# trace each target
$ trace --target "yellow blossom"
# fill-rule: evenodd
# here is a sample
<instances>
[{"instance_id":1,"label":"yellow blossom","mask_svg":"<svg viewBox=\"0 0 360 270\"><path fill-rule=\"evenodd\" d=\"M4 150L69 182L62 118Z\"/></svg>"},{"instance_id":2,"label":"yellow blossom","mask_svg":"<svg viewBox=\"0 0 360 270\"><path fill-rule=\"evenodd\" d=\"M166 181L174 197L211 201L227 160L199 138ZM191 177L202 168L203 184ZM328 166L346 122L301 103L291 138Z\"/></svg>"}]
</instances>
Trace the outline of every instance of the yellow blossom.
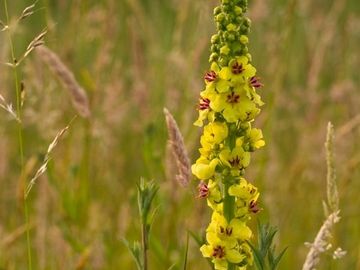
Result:
<instances>
[{"instance_id":1,"label":"yellow blossom","mask_svg":"<svg viewBox=\"0 0 360 270\"><path fill-rule=\"evenodd\" d=\"M221 77L228 79L232 82L241 83L246 82L247 79L253 77L256 73L256 69L249 63L249 59L245 56L240 56L230 61L228 66L221 69L220 74Z\"/></svg>"},{"instance_id":2,"label":"yellow blossom","mask_svg":"<svg viewBox=\"0 0 360 270\"><path fill-rule=\"evenodd\" d=\"M220 122L214 122L210 123L204 127L204 133L202 137L201 138L201 143L204 147L205 144L212 144L210 145L218 144L222 142L227 138L228 134L228 128L226 123Z\"/></svg>"},{"instance_id":3,"label":"yellow blossom","mask_svg":"<svg viewBox=\"0 0 360 270\"><path fill-rule=\"evenodd\" d=\"M222 163L231 168L231 171L232 175L236 176L240 174L241 170L245 168L249 165L250 161L250 154L249 152L245 152L243 148L241 146L237 146L231 150L228 148L224 148L226 149L222 150L219 156Z\"/></svg>"},{"instance_id":4,"label":"yellow blossom","mask_svg":"<svg viewBox=\"0 0 360 270\"><path fill-rule=\"evenodd\" d=\"M228 263L233 263L237 264L247 257L239 252L237 244L234 245L234 242L223 241L217 237L214 233L207 233L206 236L208 244L203 245L200 249L204 257L211 258L213 263L216 270L227 270Z\"/></svg>"},{"instance_id":5,"label":"yellow blossom","mask_svg":"<svg viewBox=\"0 0 360 270\"><path fill-rule=\"evenodd\" d=\"M196 163L192 165L191 170L192 168L192 173L198 178L202 180L205 180L210 178L214 175L216 166L218 165L219 161L218 159L208 160L207 158L201 157L196 161Z\"/></svg>"}]
</instances>

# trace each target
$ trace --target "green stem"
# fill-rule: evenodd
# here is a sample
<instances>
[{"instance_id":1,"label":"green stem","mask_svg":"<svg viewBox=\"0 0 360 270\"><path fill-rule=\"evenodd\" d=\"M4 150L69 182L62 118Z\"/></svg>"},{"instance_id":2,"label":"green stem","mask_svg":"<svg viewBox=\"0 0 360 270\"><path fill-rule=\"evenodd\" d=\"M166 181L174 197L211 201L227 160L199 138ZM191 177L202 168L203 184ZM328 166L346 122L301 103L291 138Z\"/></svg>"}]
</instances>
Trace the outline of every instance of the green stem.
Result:
<instances>
[{"instance_id":1,"label":"green stem","mask_svg":"<svg viewBox=\"0 0 360 270\"><path fill-rule=\"evenodd\" d=\"M148 245L147 241L148 237L147 232L147 227L146 222L143 222L142 227L142 242L143 260L143 270L147 270L148 269L147 262L147 253Z\"/></svg>"},{"instance_id":2,"label":"green stem","mask_svg":"<svg viewBox=\"0 0 360 270\"><path fill-rule=\"evenodd\" d=\"M235 197L231 196L228 194L228 190L231 185L231 184L226 181L226 182L224 185L224 202L223 206L224 210L224 215L228 222L229 224L234 215L234 211Z\"/></svg>"},{"instance_id":3,"label":"green stem","mask_svg":"<svg viewBox=\"0 0 360 270\"><path fill-rule=\"evenodd\" d=\"M234 216L235 198L234 196L230 196L228 192L228 190L231 185L227 179L225 179L224 188L224 194L223 207L224 215L228 223L230 223ZM237 267L233 264L229 263L228 266L228 270L235 270L236 268Z\"/></svg>"},{"instance_id":4,"label":"green stem","mask_svg":"<svg viewBox=\"0 0 360 270\"><path fill-rule=\"evenodd\" d=\"M13 74L15 83L16 95L16 106L17 116L21 121L21 99L20 86L18 77L18 73L16 63L15 52L14 45L12 41L10 29L8 28L7 31L10 45L11 53L13 68ZM32 260L30 240L30 226L27 202L25 198L25 193L24 196L24 215L26 227L27 254L28 260L28 270L32 270ZM20 157L20 173L22 181L26 181L26 179L23 179L24 175L24 156L23 143L22 128L22 124L20 120L18 123L18 138ZM8 11L7 0L4 0L4 6L7 25L9 26L9 16Z\"/></svg>"}]
</instances>

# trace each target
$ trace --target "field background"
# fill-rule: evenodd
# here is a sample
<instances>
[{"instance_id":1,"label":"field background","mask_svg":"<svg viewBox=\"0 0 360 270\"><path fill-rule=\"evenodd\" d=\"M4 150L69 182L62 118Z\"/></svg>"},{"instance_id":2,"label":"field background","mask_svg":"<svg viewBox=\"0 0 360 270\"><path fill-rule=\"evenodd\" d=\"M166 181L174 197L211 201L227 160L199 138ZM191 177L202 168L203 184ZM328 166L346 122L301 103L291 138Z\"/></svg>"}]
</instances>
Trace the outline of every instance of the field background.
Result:
<instances>
[{"instance_id":1,"label":"field background","mask_svg":"<svg viewBox=\"0 0 360 270\"><path fill-rule=\"evenodd\" d=\"M167 269L175 263L174 269L180 269L186 241L187 229L199 234L206 228L210 212L203 201L195 198L197 182L193 181L189 188L183 189L174 180L176 169L166 149L167 136L162 107L167 107L174 115L184 136L192 161L196 159L200 130L191 124L197 116L196 107L198 95L203 86L202 76L208 67L209 41L215 30L212 15L216 0L109 0L105 1L79 0L38 0L36 13L22 21L12 33L15 55L19 56L35 36L47 27L46 44L59 55L72 71L89 96L92 116L88 119L76 118L53 152L48 171L35 185L28 200L33 269L136 269L122 239L136 240L140 238L135 187L141 177L154 180L161 186L155 204L157 208L151 238L150 269ZM334 232L334 243L349 252L341 261L332 261L330 254L323 256L320 269L360 269L360 136L360 94L360 5L358 0L251 0L249 15L252 21L250 48L255 66L265 85L261 92L265 105L255 125L263 129L267 145L255 154L246 175L260 190L263 210L257 217L278 227L277 246L289 247L279 269L300 269L308 250L303 243L312 241L324 218L321 201L326 198L326 166L324 148L327 122L332 120L336 131L335 151L342 220ZM76 113L71 104L69 95L50 71L33 53L18 67L19 79L24 83L26 95L22 112L25 176L21 177L21 163L18 138L18 125L4 110L0 109L0 270L27 269L27 258L23 192L24 186L41 164L49 144L59 130L66 126ZM11 67L0 65L0 94L15 105L16 99L13 73ZM188 269L210 269L201 255L195 242L190 240ZM7 0L11 26L25 7L33 3L25 0ZM11 62L9 39L6 32L0 32L0 63ZM6 23L4 0L0 0L0 19Z\"/></svg>"}]
</instances>

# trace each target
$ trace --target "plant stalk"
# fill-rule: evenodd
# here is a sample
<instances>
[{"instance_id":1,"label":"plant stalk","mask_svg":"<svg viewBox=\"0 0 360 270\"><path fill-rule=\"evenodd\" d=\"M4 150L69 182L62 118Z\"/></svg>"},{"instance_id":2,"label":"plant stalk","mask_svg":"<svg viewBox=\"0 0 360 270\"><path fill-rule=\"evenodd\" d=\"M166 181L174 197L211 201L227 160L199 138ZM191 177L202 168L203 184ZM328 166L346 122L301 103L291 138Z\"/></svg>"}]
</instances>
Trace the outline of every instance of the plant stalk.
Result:
<instances>
[{"instance_id":1,"label":"plant stalk","mask_svg":"<svg viewBox=\"0 0 360 270\"><path fill-rule=\"evenodd\" d=\"M142 227L142 240L143 262L143 270L147 270L148 268L147 255L148 243L147 239L148 236L146 222L143 222Z\"/></svg>"},{"instance_id":2,"label":"plant stalk","mask_svg":"<svg viewBox=\"0 0 360 270\"><path fill-rule=\"evenodd\" d=\"M13 73L15 85L16 95L16 107L17 117L21 120L21 99L20 86L18 77L18 73L16 63L14 44L13 45L10 29L9 27L7 30L11 53L13 68ZM30 226L28 208L27 202L25 198L25 193L23 198L24 208L24 215L26 227L27 256L28 258L28 270L32 270L32 259L30 237ZM23 145L22 124L20 120L18 122L18 138L20 157L20 176L22 181L26 182L26 179L23 179L24 175L24 154ZM4 7L7 26L10 23L8 9L7 0L4 0Z\"/></svg>"},{"instance_id":3,"label":"plant stalk","mask_svg":"<svg viewBox=\"0 0 360 270\"><path fill-rule=\"evenodd\" d=\"M234 213L235 197L229 195L228 190L229 189L231 185L227 179L225 179L224 188L224 194L223 207L224 215L229 225L234 216ZM228 263L228 270L235 270L236 268L236 266L234 264L230 263Z\"/></svg>"}]
</instances>

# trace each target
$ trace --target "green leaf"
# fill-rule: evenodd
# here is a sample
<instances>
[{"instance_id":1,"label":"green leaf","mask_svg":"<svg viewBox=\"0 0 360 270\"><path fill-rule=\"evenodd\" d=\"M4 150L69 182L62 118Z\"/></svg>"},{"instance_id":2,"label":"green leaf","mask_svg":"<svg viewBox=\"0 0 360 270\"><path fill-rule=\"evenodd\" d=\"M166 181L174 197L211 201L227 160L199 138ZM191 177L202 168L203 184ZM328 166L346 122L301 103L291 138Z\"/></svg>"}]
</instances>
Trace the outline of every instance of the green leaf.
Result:
<instances>
[{"instance_id":1,"label":"green leaf","mask_svg":"<svg viewBox=\"0 0 360 270\"><path fill-rule=\"evenodd\" d=\"M287 249L287 247L283 249L277 257L276 257L272 266L273 266L272 270L275 270L279 263L281 259L285 253Z\"/></svg>"},{"instance_id":2,"label":"green leaf","mask_svg":"<svg viewBox=\"0 0 360 270\"><path fill-rule=\"evenodd\" d=\"M140 243L136 242L134 242L132 246L126 239L122 239L122 241L128 249L132 256L136 264L138 270L142 270L143 269L141 261L141 248Z\"/></svg>"},{"instance_id":3,"label":"green leaf","mask_svg":"<svg viewBox=\"0 0 360 270\"><path fill-rule=\"evenodd\" d=\"M258 270L264 270L264 263L265 265L264 258L262 256L260 251L249 242L247 242L251 248L253 252L255 265Z\"/></svg>"},{"instance_id":4,"label":"green leaf","mask_svg":"<svg viewBox=\"0 0 360 270\"><path fill-rule=\"evenodd\" d=\"M183 262L183 270L186 270L187 268L187 260L188 256L189 240L189 232L187 233L186 242L184 255Z\"/></svg>"}]
</instances>

